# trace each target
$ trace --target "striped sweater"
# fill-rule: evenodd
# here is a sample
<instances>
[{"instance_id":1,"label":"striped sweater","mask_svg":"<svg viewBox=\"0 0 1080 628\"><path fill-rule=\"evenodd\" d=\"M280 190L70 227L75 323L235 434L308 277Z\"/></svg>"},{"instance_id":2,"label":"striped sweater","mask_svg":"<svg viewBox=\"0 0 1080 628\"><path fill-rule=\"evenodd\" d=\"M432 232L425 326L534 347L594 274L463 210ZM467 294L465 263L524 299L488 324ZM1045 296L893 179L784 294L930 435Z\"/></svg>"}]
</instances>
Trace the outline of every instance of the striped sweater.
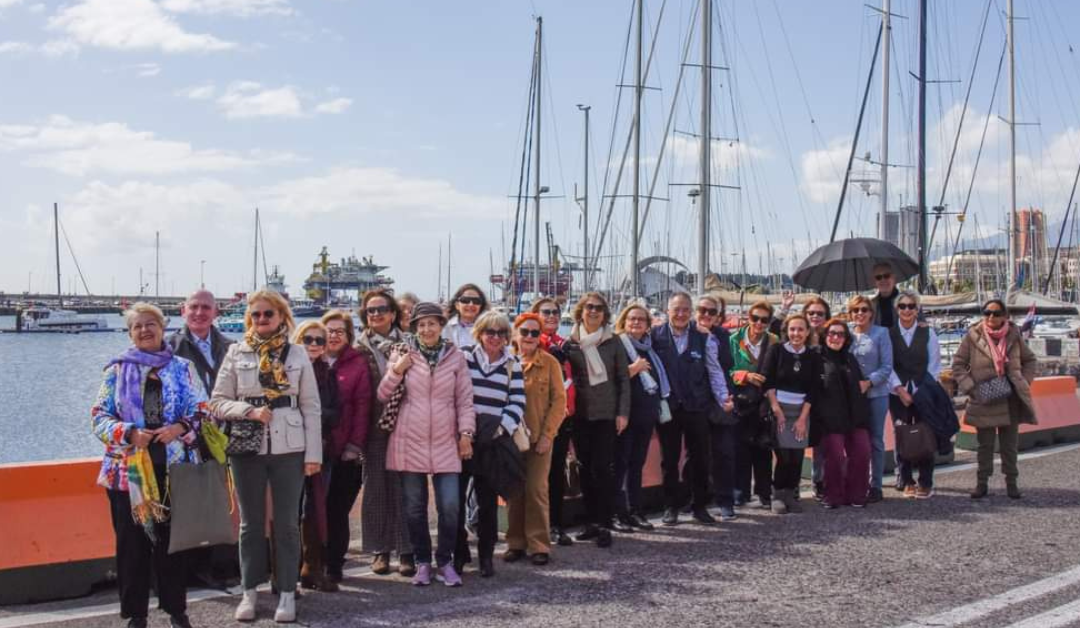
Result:
<instances>
[{"instance_id":1,"label":"striped sweater","mask_svg":"<svg viewBox=\"0 0 1080 628\"><path fill-rule=\"evenodd\" d=\"M522 422L526 403L523 372L519 361L505 349L503 355L493 363L481 347L477 345L466 353L466 359L473 385L474 396L473 405L477 415L487 414L501 417L501 423L506 433L513 433Z\"/></svg>"}]
</instances>

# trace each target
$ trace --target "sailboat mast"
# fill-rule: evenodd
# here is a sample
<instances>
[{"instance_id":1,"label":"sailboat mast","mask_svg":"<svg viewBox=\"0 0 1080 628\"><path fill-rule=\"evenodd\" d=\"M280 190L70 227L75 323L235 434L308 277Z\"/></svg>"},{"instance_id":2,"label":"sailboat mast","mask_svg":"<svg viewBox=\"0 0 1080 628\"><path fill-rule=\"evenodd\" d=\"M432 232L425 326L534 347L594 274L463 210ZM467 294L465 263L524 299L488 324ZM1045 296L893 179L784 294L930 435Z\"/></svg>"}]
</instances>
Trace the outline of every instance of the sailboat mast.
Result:
<instances>
[{"instance_id":1,"label":"sailboat mast","mask_svg":"<svg viewBox=\"0 0 1080 628\"><path fill-rule=\"evenodd\" d=\"M639 277L638 272L639 268L640 220L639 214L640 192L641 123L642 79L643 27L643 0L637 0L636 7L636 38L637 42L635 62L634 135L634 161L632 203L631 291L631 297L636 297L640 294Z\"/></svg>"},{"instance_id":2,"label":"sailboat mast","mask_svg":"<svg viewBox=\"0 0 1080 628\"><path fill-rule=\"evenodd\" d=\"M582 196L583 212L583 257L584 273L583 278L584 288L583 293L590 290L589 239L589 141L590 112L591 106L579 104L576 107L584 113L584 154L583 171L584 191Z\"/></svg>"},{"instance_id":3,"label":"sailboat mast","mask_svg":"<svg viewBox=\"0 0 1080 628\"><path fill-rule=\"evenodd\" d=\"M254 245L253 268L253 292L258 290L258 254L259 240L258 235L260 226L259 209L256 207L255 218Z\"/></svg>"},{"instance_id":4,"label":"sailboat mast","mask_svg":"<svg viewBox=\"0 0 1080 628\"><path fill-rule=\"evenodd\" d=\"M1008 0L1007 7L1007 44L1009 60L1009 155L1010 203L1008 245L1008 281L1006 292L1012 289L1016 281L1016 231L1017 223L1016 210L1017 206L1016 197L1016 156L1015 133L1016 114L1015 103L1015 45L1013 0Z\"/></svg>"},{"instance_id":5,"label":"sailboat mast","mask_svg":"<svg viewBox=\"0 0 1080 628\"><path fill-rule=\"evenodd\" d=\"M927 0L920 0L919 7L919 71L918 94L918 136L917 159L917 181L918 239L918 261L919 267L918 288L920 292L925 294L928 286L927 266L928 262L927 239L926 174L926 70L927 52Z\"/></svg>"},{"instance_id":6,"label":"sailboat mast","mask_svg":"<svg viewBox=\"0 0 1080 628\"><path fill-rule=\"evenodd\" d=\"M878 237L884 241L887 237L888 179L889 147L889 113L890 77L891 19L891 0L882 0L882 104L881 123L880 208L878 226Z\"/></svg>"},{"instance_id":7,"label":"sailboat mast","mask_svg":"<svg viewBox=\"0 0 1080 628\"><path fill-rule=\"evenodd\" d=\"M701 77L701 99L700 179L699 201L697 290L699 294L705 294L706 275L708 268L708 237L711 190L711 103L712 99L711 66L711 10L712 0L701 0L701 56L702 60Z\"/></svg>"},{"instance_id":8,"label":"sailboat mast","mask_svg":"<svg viewBox=\"0 0 1080 628\"><path fill-rule=\"evenodd\" d=\"M540 254L541 246L540 231L541 227L540 210L540 197L541 193L540 178L541 139L542 79L542 17L537 17L536 46L535 102L534 107L535 128L534 135L534 177L533 181L534 203L534 253L533 286L534 298L538 298L540 294Z\"/></svg>"},{"instance_id":9,"label":"sailboat mast","mask_svg":"<svg viewBox=\"0 0 1080 628\"><path fill-rule=\"evenodd\" d=\"M155 297L160 298L160 232L156 230L155 235Z\"/></svg>"},{"instance_id":10,"label":"sailboat mast","mask_svg":"<svg viewBox=\"0 0 1080 628\"><path fill-rule=\"evenodd\" d=\"M56 267L56 274L58 307L63 308L63 300L61 284L61 272L59 248L59 232L58 203L54 203L54 244Z\"/></svg>"}]
</instances>

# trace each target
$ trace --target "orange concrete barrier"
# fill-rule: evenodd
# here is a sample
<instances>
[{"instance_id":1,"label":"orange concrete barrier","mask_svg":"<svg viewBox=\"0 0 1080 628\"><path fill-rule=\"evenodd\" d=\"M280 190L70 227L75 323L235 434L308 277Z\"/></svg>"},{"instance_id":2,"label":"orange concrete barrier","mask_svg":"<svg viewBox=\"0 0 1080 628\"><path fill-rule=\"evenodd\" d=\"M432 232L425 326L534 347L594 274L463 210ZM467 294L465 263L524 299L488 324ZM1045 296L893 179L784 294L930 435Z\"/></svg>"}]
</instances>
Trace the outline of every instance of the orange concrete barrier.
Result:
<instances>
[{"instance_id":1,"label":"orange concrete barrier","mask_svg":"<svg viewBox=\"0 0 1080 628\"><path fill-rule=\"evenodd\" d=\"M1020 424L1020 449L1024 449L1080 440L1080 400L1077 396L1077 384L1075 378L1069 376L1037 377L1031 387L1038 424ZM976 430L962 420L960 434L957 441L957 446L966 449L977 450Z\"/></svg>"}]
</instances>

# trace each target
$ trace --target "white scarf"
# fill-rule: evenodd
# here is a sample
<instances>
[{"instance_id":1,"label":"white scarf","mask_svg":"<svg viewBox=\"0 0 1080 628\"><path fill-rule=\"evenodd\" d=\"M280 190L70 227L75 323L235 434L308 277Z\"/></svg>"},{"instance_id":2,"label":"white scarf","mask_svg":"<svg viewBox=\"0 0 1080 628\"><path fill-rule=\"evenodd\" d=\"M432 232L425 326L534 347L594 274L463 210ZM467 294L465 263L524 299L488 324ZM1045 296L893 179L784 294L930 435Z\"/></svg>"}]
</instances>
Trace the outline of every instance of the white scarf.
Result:
<instances>
[{"instance_id":1,"label":"white scarf","mask_svg":"<svg viewBox=\"0 0 1080 628\"><path fill-rule=\"evenodd\" d=\"M571 330L570 338L577 342L581 348L586 362L588 378L590 386L595 386L608 382L608 373L598 349L599 345L613 336L610 326L604 326L589 334L584 334L584 329L580 323L576 323Z\"/></svg>"}]
</instances>

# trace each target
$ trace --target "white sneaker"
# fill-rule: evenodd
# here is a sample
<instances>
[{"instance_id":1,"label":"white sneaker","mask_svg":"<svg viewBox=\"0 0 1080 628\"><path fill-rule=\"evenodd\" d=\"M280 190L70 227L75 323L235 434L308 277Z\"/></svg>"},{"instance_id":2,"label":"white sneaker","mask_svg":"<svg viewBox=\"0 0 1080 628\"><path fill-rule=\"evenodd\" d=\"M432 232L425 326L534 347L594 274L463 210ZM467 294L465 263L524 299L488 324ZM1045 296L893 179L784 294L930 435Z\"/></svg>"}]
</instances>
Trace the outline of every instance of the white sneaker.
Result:
<instances>
[{"instance_id":1,"label":"white sneaker","mask_svg":"<svg viewBox=\"0 0 1080 628\"><path fill-rule=\"evenodd\" d=\"M296 620L295 592L280 593L279 602L274 617L274 621L280 623L290 623Z\"/></svg>"},{"instance_id":2,"label":"white sneaker","mask_svg":"<svg viewBox=\"0 0 1080 628\"><path fill-rule=\"evenodd\" d=\"M234 614L234 619L238 621L253 621L256 617L256 611L257 593L256 589L251 589L243 591L241 601L238 605Z\"/></svg>"}]
</instances>

